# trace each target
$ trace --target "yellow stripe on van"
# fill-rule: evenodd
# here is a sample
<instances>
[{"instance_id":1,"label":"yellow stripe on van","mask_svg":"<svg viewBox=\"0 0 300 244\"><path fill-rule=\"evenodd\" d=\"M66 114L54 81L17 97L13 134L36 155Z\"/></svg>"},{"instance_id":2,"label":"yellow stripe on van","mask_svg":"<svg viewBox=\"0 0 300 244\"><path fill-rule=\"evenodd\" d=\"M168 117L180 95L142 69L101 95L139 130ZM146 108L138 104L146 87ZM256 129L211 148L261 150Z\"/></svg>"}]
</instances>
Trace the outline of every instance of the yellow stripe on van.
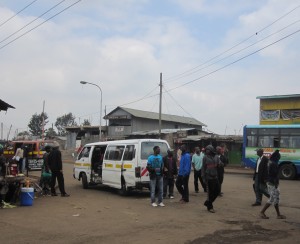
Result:
<instances>
[{"instance_id":1,"label":"yellow stripe on van","mask_svg":"<svg viewBox=\"0 0 300 244\"><path fill-rule=\"evenodd\" d=\"M113 168L113 164L107 163L105 163L105 167L108 168Z\"/></svg>"},{"instance_id":2,"label":"yellow stripe on van","mask_svg":"<svg viewBox=\"0 0 300 244\"><path fill-rule=\"evenodd\" d=\"M122 165L120 164L116 164L116 168L119 169L123 168L122 167Z\"/></svg>"},{"instance_id":3,"label":"yellow stripe on van","mask_svg":"<svg viewBox=\"0 0 300 244\"><path fill-rule=\"evenodd\" d=\"M75 163L75 166L84 167L88 167L91 165L88 163Z\"/></svg>"},{"instance_id":4,"label":"yellow stripe on van","mask_svg":"<svg viewBox=\"0 0 300 244\"><path fill-rule=\"evenodd\" d=\"M123 168L126 169L131 169L132 167L132 165L130 164L124 164Z\"/></svg>"}]
</instances>

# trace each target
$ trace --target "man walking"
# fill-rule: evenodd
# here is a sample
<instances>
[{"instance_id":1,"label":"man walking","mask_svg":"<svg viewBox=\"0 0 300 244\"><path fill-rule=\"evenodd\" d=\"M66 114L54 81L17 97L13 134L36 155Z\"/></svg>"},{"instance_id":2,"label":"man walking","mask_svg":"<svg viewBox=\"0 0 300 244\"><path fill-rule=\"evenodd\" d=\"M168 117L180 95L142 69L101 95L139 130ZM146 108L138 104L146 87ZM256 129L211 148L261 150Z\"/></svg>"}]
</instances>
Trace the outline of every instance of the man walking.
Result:
<instances>
[{"instance_id":1,"label":"man walking","mask_svg":"<svg viewBox=\"0 0 300 244\"><path fill-rule=\"evenodd\" d=\"M196 147L195 150L195 152L192 157L192 165L194 173L194 188L196 193L200 192L199 191L198 180L199 180L204 191L205 193L206 191L206 186L203 181L201 174L202 163L204 155L204 153L200 152L200 148L198 147Z\"/></svg>"},{"instance_id":2,"label":"man walking","mask_svg":"<svg viewBox=\"0 0 300 244\"><path fill-rule=\"evenodd\" d=\"M178 176L176 182L176 187L178 191L182 196L181 200L179 201L182 203L188 203L189 201L189 189L188 187L189 177L191 169L191 158L189 153L187 152L186 151L186 146L182 144L181 149L182 153L180 161L179 171Z\"/></svg>"},{"instance_id":3,"label":"man walking","mask_svg":"<svg viewBox=\"0 0 300 244\"><path fill-rule=\"evenodd\" d=\"M252 204L252 206L260 206L262 201L262 194L263 194L268 197L269 197L269 193L268 193L266 184L268 175L268 159L267 157L263 155L263 149L256 149L258 158L256 162L256 166L253 177L254 183L254 188L256 199L255 203Z\"/></svg>"},{"instance_id":4,"label":"man walking","mask_svg":"<svg viewBox=\"0 0 300 244\"><path fill-rule=\"evenodd\" d=\"M57 179L59 188L61 195L61 197L69 197L70 195L65 192L64 179L62 167L62 162L61 151L60 153L58 142L53 148L49 154L48 157L48 164L52 174L51 179L51 195L53 196L57 196L56 189L55 191L56 177Z\"/></svg>"},{"instance_id":5,"label":"man walking","mask_svg":"<svg viewBox=\"0 0 300 244\"><path fill-rule=\"evenodd\" d=\"M163 160L160 154L160 147L155 145L153 149L154 153L155 154L148 156L147 168L149 172L150 182L150 189L151 205L154 207L160 206L162 207L166 206L163 203ZM155 194L156 186L158 189L158 205L155 201Z\"/></svg>"},{"instance_id":6,"label":"man walking","mask_svg":"<svg viewBox=\"0 0 300 244\"><path fill-rule=\"evenodd\" d=\"M215 213L213 206L213 203L219 194L220 192L220 187L218 177L218 172L217 168L221 165L220 158L215 153L214 147L212 145L208 145L206 148L206 152L204 157L203 160L202 172L202 176L206 183L207 187L207 199L204 203L204 204L207 208L208 212Z\"/></svg>"}]
</instances>

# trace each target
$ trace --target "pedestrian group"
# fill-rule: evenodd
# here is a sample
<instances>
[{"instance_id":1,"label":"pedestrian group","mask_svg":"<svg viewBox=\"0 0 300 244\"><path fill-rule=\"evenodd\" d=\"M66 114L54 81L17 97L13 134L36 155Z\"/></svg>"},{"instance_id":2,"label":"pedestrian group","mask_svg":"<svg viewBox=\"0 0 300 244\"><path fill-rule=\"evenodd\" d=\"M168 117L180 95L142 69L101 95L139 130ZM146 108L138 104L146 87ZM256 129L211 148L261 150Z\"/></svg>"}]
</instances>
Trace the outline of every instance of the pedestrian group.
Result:
<instances>
[{"instance_id":1,"label":"pedestrian group","mask_svg":"<svg viewBox=\"0 0 300 244\"><path fill-rule=\"evenodd\" d=\"M196 193L199 193L199 186L198 182L200 181L201 187L207 194L207 198L204 204L209 212L214 213L213 203L218 196L222 196L221 190L221 186L223 182L224 174L224 168L228 163L228 159L225 154L225 145L217 147L217 152L211 144L204 148L195 147L195 152L192 156L187 150L186 145L182 145L178 151L177 160L172 151L168 150L167 154L163 159L160 153L160 149L158 145L153 148L153 154L149 156L147 166L149 172L150 182L150 191L151 205L155 207L159 206L164 207L163 199L168 196L170 199L174 199L174 185L181 196L180 203L185 204L189 202L189 179L192 167L194 172L194 189Z\"/></svg>"},{"instance_id":2,"label":"pedestrian group","mask_svg":"<svg viewBox=\"0 0 300 244\"><path fill-rule=\"evenodd\" d=\"M224 144L215 148L211 144L201 149L197 146L192 156L187 150L186 145L182 145L178 150L176 158L171 150L167 150L167 154L163 159L160 153L160 149L158 145L153 148L154 154L149 156L147 166L150 178L150 187L151 205L155 207L159 206L164 207L163 199L167 197L174 200L174 184L181 196L180 203L185 204L189 202L189 178L192 167L194 174L194 187L195 193L199 193L199 181L203 190L207 195L204 205L210 213L215 213L213 204L216 199L223 196L222 185L224 178L224 168L229 162L226 152L226 147ZM278 165L281 156L278 149L269 158L265 156L262 148L256 150L258 158L256 162L256 166L253 177L253 187L256 199L252 206L261 206L263 194L268 198L267 202L259 213L259 217L266 219L270 218L264 212L273 204L275 208L278 220L287 218L279 212L279 199L280 193L279 188ZM156 194L158 199L156 204Z\"/></svg>"}]
</instances>

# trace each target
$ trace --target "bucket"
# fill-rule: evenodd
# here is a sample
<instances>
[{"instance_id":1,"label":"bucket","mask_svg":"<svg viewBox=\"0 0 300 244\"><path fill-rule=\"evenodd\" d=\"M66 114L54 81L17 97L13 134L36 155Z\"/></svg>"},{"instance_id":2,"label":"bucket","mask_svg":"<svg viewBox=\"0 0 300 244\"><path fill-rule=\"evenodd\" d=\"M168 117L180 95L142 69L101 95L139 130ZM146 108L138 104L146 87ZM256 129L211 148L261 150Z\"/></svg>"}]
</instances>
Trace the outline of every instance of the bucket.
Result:
<instances>
[{"instance_id":1,"label":"bucket","mask_svg":"<svg viewBox=\"0 0 300 244\"><path fill-rule=\"evenodd\" d=\"M21 190L20 202L21 206L32 206L34 198L34 188L26 187L22 187Z\"/></svg>"},{"instance_id":2,"label":"bucket","mask_svg":"<svg viewBox=\"0 0 300 244\"><path fill-rule=\"evenodd\" d=\"M11 164L10 167L10 175L16 176L18 172L18 165L16 164Z\"/></svg>"}]
</instances>

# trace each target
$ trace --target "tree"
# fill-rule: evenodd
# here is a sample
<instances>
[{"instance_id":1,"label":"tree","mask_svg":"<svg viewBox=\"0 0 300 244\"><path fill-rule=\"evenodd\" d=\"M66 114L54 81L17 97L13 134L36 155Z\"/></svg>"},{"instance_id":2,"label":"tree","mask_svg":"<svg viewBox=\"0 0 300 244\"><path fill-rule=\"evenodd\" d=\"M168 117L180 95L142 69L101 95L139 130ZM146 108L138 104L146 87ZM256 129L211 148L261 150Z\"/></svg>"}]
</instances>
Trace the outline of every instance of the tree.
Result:
<instances>
[{"instance_id":1,"label":"tree","mask_svg":"<svg viewBox=\"0 0 300 244\"><path fill-rule=\"evenodd\" d=\"M22 131L24 132L20 132L16 135L19 136L26 136L24 137L29 136L30 136L30 133L27 131Z\"/></svg>"},{"instance_id":2,"label":"tree","mask_svg":"<svg viewBox=\"0 0 300 244\"><path fill-rule=\"evenodd\" d=\"M84 122L81 124L84 126L90 126L91 124L89 120L88 119L84 119Z\"/></svg>"},{"instance_id":3,"label":"tree","mask_svg":"<svg viewBox=\"0 0 300 244\"><path fill-rule=\"evenodd\" d=\"M47 123L48 123L47 118L48 120L48 117L46 113L41 113L39 116L36 112L32 117L28 125L31 135L36 136L40 136L42 135L43 127L43 120L44 122L44 128ZM45 130L44 132L46 132Z\"/></svg>"},{"instance_id":4,"label":"tree","mask_svg":"<svg viewBox=\"0 0 300 244\"><path fill-rule=\"evenodd\" d=\"M50 128L47 130L46 137L49 138L53 138L53 137L57 136L57 135L56 131L52 128Z\"/></svg>"},{"instance_id":5,"label":"tree","mask_svg":"<svg viewBox=\"0 0 300 244\"><path fill-rule=\"evenodd\" d=\"M67 135L66 134L65 126L66 127L71 126L75 126L78 124L75 121L75 117L71 112L60 117L58 117L55 123L55 127L57 128L58 134L58 135L63 136Z\"/></svg>"}]
</instances>

